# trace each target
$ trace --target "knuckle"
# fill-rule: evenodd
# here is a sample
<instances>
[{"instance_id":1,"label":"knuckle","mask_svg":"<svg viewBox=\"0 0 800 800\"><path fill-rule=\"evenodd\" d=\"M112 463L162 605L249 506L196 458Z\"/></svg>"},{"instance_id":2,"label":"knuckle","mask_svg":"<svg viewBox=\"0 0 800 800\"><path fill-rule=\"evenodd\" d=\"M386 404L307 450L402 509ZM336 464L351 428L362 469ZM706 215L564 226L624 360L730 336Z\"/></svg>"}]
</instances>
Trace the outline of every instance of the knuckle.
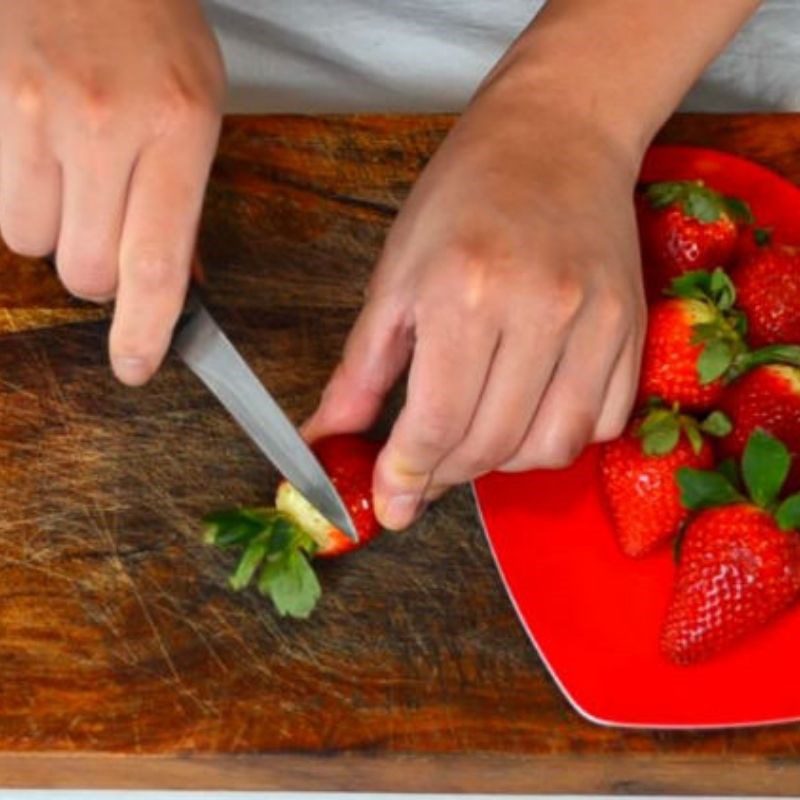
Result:
<instances>
[{"instance_id":1,"label":"knuckle","mask_svg":"<svg viewBox=\"0 0 800 800\"><path fill-rule=\"evenodd\" d=\"M59 255L57 259L58 271L62 282L65 287L73 296L87 300L108 300L113 296L115 289L115 275L110 259L99 254L75 254Z\"/></svg>"},{"instance_id":2,"label":"knuckle","mask_svg":"<svg viewBox=\"0 0 800 800\"><path fill-rule=\"evenodd\" d=\"M111 89L102 79L91 76L75 76L73 80L73 93L76 105L76 118L80 123L82 131L87 136L95 138L108 132L117 117L117 109L118 103L115 94Z\"/></svg>"},{"instance_id":3,"label":"knuckle","mask_svg":"<svg viewBox=\"0 0 800 800\"><path fill-rule=\"evenodd\" d=\"M415 438L418 447L427 453L440 453L448 451L459 441L462 435L462 428L455 420L449 409L433 410L429 409L423 422L417 426Z\"/></svg>"},{"instance_id":4,"label":"knuckle","mask_svg":"<svg viewBox=\"0 0 800 800\"><path fill-rule=\"evenodd\" d=\"M599 308L601 319L601 323L606 330L619 330L626 325L632 313L631 306L619 292L611 291L607 291L600 297Z\"/></svg>"},{"instance_id":5,"label":"knuckle","mask_svg":"<svg viewBox=\"0 0 800 800\"><path fill-rule=\"evenodd\" d=\"M575 460L579 452L579 448L572 443L568 442L564 442L557 445L545 448L538 453L535 462L537 467L544 469L562 469L571 465Z\"/></svg>"},{"instance_id":6,"label":"knuckle","mask_svg":"<svg viewBox=\"0 0 800 800\"><path fill-rule=\"evenodd\" d=\"M617 415L616 417L600 423L593 438L594 443L601 443L611 441L622 435L627 423L627 415Z\"/></svg>"},{"instance_id":7,"label":"knuckle","mask_svg":"<svg viewBox=\"0 0 800 800\"><path fill-rule=\"evenodd\" d=\"M153 118L158 133L163 134L178 130L189 129L193 131L200 129L217 127L221 116L221 102L214 87L184 78L177 69L173 69L166 78L155 100L155 111Z\"/></svg>"},{"instance_id":8,"label":"knuckle","mask_svg":"<svg viewBox=\"0 0 800 800\"><path fill-rule=\"evenodd\" d=\"M512 459L519 444L518 440L513 441L507 436L497 437L492 440L485 441L466 448L459 454L460 471L464 473L464 481L487 473Z\"/></svg>"},{"instance_id":9,"label":"knuckle","mask_svg":"<svg viewBox=\"0 0 800 800\"><path fill-rule=\"evenodd\" d=\"M19 219L17 215L6 212L0 221L0 235L10 251L20 256L35 258L46 256L51 253L54 245L53 235L43 230L38 229L29 223Z\"/></svg>"},{"instance_id":10,"label":"knuckle","mask_svg":"<svg viewBox=\"0 0 800 800\"><path fill-rule=\"evenodd\" d=\"M9 102L14 111L24 119L39 119L43 112L45 101L45 94L43 82L39 77L32 73L24 73L5 82L3 93L7 102Z\"/></svg>"},{"instance_id":11,"label":"knuckle","mask_svg":"<svg viewBox=\"0 0 800 800\"><path fill-rule=\"evenodd\" d=\"M586 286L574 273L570 272L554 279L543 298L545 311L557 325L565 325L573 320L583 305L586 297Z\"/></svg>"}]
</instances>

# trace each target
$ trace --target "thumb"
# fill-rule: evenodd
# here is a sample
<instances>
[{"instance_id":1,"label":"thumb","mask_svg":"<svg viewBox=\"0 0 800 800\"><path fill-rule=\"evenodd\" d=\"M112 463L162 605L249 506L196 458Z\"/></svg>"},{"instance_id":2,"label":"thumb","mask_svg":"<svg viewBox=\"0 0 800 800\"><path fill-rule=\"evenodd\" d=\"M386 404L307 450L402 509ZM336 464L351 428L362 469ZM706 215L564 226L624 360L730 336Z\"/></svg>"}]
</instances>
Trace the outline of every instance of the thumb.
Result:
<instances>
[{"instance_id":1,"label":"thumb","mask_svg":"<svg viewBox=\"0 0 800 800\"><path fill-rule=\"evenodd\" d=\"M408 363L413 345L412 327L401 310L377 299L369 301L360 314L347 340L342 357L322 394L319 406L302 427L303 434L309 441L328 435L361 431L370 427L378 417L386 396Z\"/></svg>"}]
</instances>

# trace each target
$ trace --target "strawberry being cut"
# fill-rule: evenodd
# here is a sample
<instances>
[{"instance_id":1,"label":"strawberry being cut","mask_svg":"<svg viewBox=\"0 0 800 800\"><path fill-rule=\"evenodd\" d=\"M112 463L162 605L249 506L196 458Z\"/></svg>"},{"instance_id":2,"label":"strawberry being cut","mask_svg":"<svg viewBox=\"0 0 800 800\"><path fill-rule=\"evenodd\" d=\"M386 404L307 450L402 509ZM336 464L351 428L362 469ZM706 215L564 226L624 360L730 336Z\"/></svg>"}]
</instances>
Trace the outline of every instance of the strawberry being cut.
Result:
<instances>
[{"instance_id":1,"label":"strawberry being cut","mask_svg":"<svg viewBox=\"0 0 800 800\"><path fill-rule=\"evenodd\" d=\"M636 194L636 206L645 280L649 298L654 299L669 286L673 279L689 271L708 270L728 266L739 242L740 226L753 220L748 205L738 198L724 196L698 180L683 180L651 183L641 188Z\"/></svg>"},{"instance_id":2,"label":"strawberry being cut","mask_svg":"<svg viewBox=\"0 0 800 800\"><path fill-rule=\"evenodd\" d=\"M711 468L713 461L712 449L704 434L722 436L731 429L723 415L715 412L702 423L673 409L651 408L643 418L634 418L620 437L601 446L601 469L602 487L612 518L615 535L623 553L634 558L647 555L674 536L690 513L680 504L680 494L675 475L678 467Z\"/></svg>"},{"instance_id":3,"label":"strawberry being cut","mask_svg":"<svg viewBox=\"0 0 800 800\"><path fill-rule=\"evenodd\" d=\"M780 501L780 494L790 466L790 455L782 443L762 431L755 431L749 439L742 462L742 475L745 488L740 488L736 469L714 472L682 468L678 473L682 502L698 514L686 527L681 544L676 584L662 630L662 650L670 660L679 664L689 664L706 659L761 628L794 604L800 596L800 494Z\"/></svg>"},{"instance_id":4,"label":"strawberry being cut","mask_svg":"<svg viewBox=\"0 0 800 800\"><path fill-rule=\"evenodd\" d=\"M779 343L800 343L800 249L786 245L768 245L752 249L731 272L731 277L736 287L739 307L745 312L748 320L748 339L753 347Z\"/></svg>"},{"instance_id":5,"label":"strawberry being cut","mask_svg":"<svg viewBox=\"0 0 800 800\"><path fill-rule=\"evenodd\" d=\"M314 540L317 546L315 557L334 557L362 546L377 536L381 529L372 507L372 476L376 460L381 448L379 443L352 435L339 435L321 439L314 444L313 450L342 498L359 535L358 543L354 542L322 516L295 487L285 480L280 483L276 495L276 509L290 518Z\"/></svg>"},{"instance_id":6,"label":"strawberry being cut","mask_svg":"<svg viewBox=\"0 0 800 800\"><path fill-rule=\"evenodd\" d=\"M218 547L243 549L241 558L230 580L231 587L239 591L255 580L258 590L271 598L278 614L300 618L309 617L321 595L321 588L310 562L311 558L330 558L363 547L381 532L372 507L372 478L375 464L382 445L354 434L344 434L322 438L313 444L312 448L347 507L359 538L355 543L325 518L285 479L279 484L274 507L238 508L209 514L205 520L205 541Z\"/></svg>"}]
</instances>

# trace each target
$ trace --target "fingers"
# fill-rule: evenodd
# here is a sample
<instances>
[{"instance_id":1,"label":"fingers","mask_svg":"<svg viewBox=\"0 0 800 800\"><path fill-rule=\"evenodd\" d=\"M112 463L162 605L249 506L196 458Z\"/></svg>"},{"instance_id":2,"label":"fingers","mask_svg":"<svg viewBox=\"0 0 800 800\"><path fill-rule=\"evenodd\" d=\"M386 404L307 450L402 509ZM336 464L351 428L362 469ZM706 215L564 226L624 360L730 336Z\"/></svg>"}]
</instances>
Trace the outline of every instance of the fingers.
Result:
<instances>
[{"instance_id":1,"label":"fingers","mask_svg":"<svg viewBox=\"0 0 800 800\"><path fill-rule=\"evenodd\" d=\"M390 437L377 462L374 485L375 509L382 524L389 529L400 529L410 524L417 515L434 469L463 438L470 424L488 375L499 341L499 331L474 315L464 317L457 309L441 304L419 321L417 327L417 344L409 374L406 403L394 426Z\"/></svg>"},{"instance_id":2,"label":"fingers","mask_svg":"<svg viewBox=\"0 0 800 800\"><path fill-rule=\"evenodd\" d=\"M516 453L498 468L502 471L514 472L540 468L554 469L568 466L592 438L598 421L605 406L612 375L628 340L627 311L616 301L597 302L590 305L577 321L562 356L530 427ZM627 396L627 386L623 385L613 387ZM624 407L615 401L611 404L617 409Z\"/></svg>"},{"instance_id":3,"label":"fingers","mask_svg":"<svg viewBox=\"0 0 800 800\"><path fill-rule=\"evenodd\" d=\"M156 371L168 348L174 326L183 306L205 187L216 138L203 135L192 139L188 127L182 126L183 139L160 139L144 151L135 168L131 181L120 246L116 307L109 340L109 349L113 370L122 383L141 386Z\"/></svg>"},{"instance_id":4,"label":"fingers","mask_svg":"<svg viewBox=\"0 0 800 800\"><path fill-rule=\"evenodd\" d=\"M365 430L373 424L380 411L383 401L408 362L413 344L410 323L404 318L401 305L377 298L368 302L359 316L349 336L340 362L323 393L318 409L303 426L303 433L310 440L327 435Z\"/></svg>"},{"instance_id":5,"label":"fingers","mask_svg":"<svg viewBox=\"0 0 800 800\"><path fill-rule=\"evenodd\" d=\"M631 335L621 353L609 382L604 403L591 438L593 442L605 442L617 438L623 431L627 423L636 395L641 358L642 338L638 333Z\"/></svg>"},{"instance_id":6,"label":"fingers","mask_svg":"<svg viewBox=\"0 0 800 800\"><path fill-rule=\"evenodd\" d=\"M494 361L477 410L464 440L436 467L432 481L426 492L426 500L434 500L450 487L468 481L493 469L510 459L518 449L535 415L543 394L549 384L563 344L559 337L549 340L527 326L524 330L505 332Z\"/></svg>"},{"instance_id":7,"label":"fingers","mask_svg":"<svg viewBox=\"0 0 800 800\"><path fill-rule=\"evenodd\" d=\"M59 233L59 224L61 213L61 175L59 165L46 146L43 127L38 116L38 106L33 105L26 114L18 114L12 117L13 123L4 127L0 144L0 233L10 249L24 256L41 257L54 252Z\"/></svg>"},{"instance_id":8,"label":"fingers","mask_svg":"<svg viewBox=\"0 0 800 800\"><path fill-rule=\"evenodd\" d=\"M133 162L133 152L120 147L117 152L107 146L98 152L90 149L81 149L65 162L63 173L63 214L56 261L59 274L64 285L74 296L98 302L108 301L114 296L116 289L120 240Z\"/></svg>"}]
</instances>

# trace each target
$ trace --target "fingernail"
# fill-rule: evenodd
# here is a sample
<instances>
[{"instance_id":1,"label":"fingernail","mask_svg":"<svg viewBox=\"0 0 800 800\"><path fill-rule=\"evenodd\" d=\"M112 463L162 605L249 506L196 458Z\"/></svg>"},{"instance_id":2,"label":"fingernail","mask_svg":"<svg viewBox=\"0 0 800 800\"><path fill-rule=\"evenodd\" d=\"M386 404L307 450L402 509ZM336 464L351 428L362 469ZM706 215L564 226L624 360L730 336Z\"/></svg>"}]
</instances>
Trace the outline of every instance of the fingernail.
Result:
<instances>
[{"instance_id":1,"label":"fingernail","mask_svg":"<svg viewBox=\"0 0 800 800\"><path fill-rule=\"evenodd\" d=\"M410 525L415 519L418 513L420 503L420 499L417 494L409 493L397 495L390 497L386 503L380 516L383 525L391 530L400 530Z\"/></svg>"},{"instance_id":2,"label":"fingernail","mask_svg":"<svg viewBox=\"0 0 800 800\"><path fill-rule=\"evenodd\" d=\"M114 359L113 364L114 371L120 381L131 386L139 386L145 383L150 376L150 373L147 362L140 358L132 357L119 357Z\"/></svg>"}]
</instances>

